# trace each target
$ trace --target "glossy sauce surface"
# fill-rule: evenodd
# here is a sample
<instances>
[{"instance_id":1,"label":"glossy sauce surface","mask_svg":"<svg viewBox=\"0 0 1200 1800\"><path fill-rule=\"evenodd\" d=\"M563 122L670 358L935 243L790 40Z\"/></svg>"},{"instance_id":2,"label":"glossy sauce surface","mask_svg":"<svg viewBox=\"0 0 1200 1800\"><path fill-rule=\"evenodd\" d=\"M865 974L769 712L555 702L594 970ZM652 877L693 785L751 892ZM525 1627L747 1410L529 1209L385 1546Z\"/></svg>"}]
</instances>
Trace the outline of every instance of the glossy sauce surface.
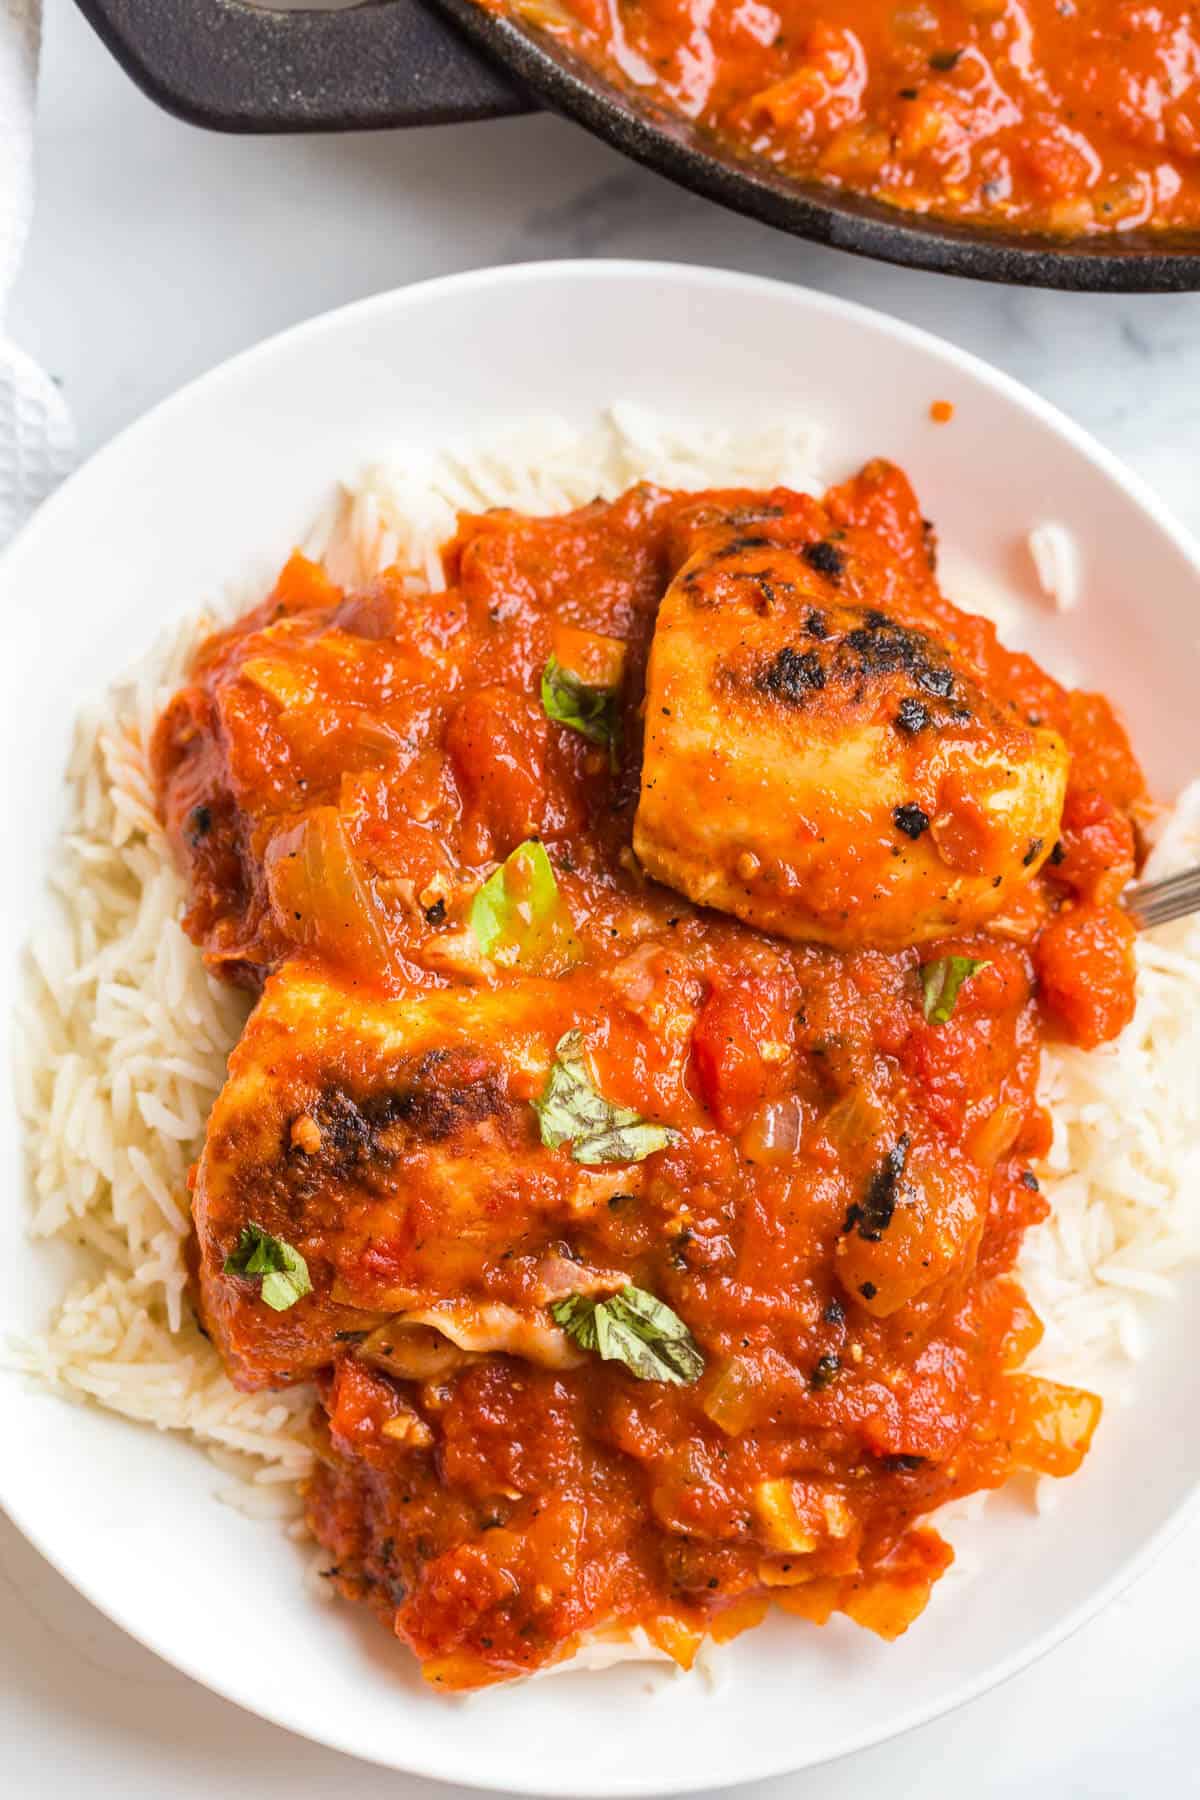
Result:
<instances>
[{"instance_id":1,"label":"glossy sauce surface","mask_svg":"<svg viewBox=\"0 0 1200 1800\"><path fill-rule=\"evenodd\" d=\"M1066 691L937 591L931 535L902 473L878 462L819 503L787 492L675 495L648 488L550 520L499 512L462 520L439 595L389 573L367 593L345 594L296 557L264 606L210 643L161 723L156 747L164 813L192 877L191 931L217 969L265 994L234 1057L196 1182L196 1296L202 1319L243 1387L318 1378L320 1463L307 1508L340 1590L370 1603L441 1686L478 1686L564 1658L588 1635L640 1627L686 1664L706 1630L725 1637L756 1622L773 1602L819 1623L837 1609L891 1638L919 1613L951 1553L922 1517L942 1501L1027 1471L1070 1474L1100 1417L1098 1400L1019 1373L1041 1330L1011 1273L1024 1231L1046 1212L1032 1167L1050 1140L1034 1090L1046 1032L1094 1045L1118 1031L1133 1007L1132 931L1113 902L1132 871L1141 777L1105 700ZM901 595L1011 717L1057 730L1071 753L1060 843L992 923L917 949L787 943L649 881L630 848L639 790L644 675L659 603L702 517L839 545L840 576ZM685 1323L705 1359L700 1380L676 1387L578 1350L549 1311L564 1295L609 1295L628 1281L657 1296ZM592 1169L542 1139L535 1108L563 1034L574 1028L600 1093L675 1134L653 1154ZM483 956L468 922L472 897L500 861L533 837L548 849L562 909L555 929L522 964ZM614 753L545 716L538 685L550 656L618 658L621 728ZM250 1219L304 1255L313 1291L281 1313L224 1263ZM982 962L944 1023L926 1017L920 965L955 954Z\"/></svg>"},{"instance_id":2,"label":"glossy sauce surface","mask_svg":"<svg viewBox=\"0 0 1200 1800\"><path fill-rule=\"evenodd\" d=\"M513 6L647 97L708 128L735 152L787 172L875 196L904 210L1076 236L1151 226L1194 227L1200 219L1200 34L1190 7L1123 0L758 0L564 0L563 5L519 0Z\"/></svg>"}]
</instances>

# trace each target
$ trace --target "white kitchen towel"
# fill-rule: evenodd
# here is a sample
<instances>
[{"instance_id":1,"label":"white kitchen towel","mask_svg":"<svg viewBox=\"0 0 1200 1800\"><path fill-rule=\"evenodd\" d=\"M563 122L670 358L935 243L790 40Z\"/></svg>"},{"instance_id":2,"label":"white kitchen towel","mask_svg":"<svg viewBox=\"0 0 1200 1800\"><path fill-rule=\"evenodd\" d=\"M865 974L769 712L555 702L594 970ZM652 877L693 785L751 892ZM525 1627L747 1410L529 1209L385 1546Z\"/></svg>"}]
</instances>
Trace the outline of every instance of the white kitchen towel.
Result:
<instances>
[{"instance_id":1,"label":"white kitchen towel","mask_svg":"<svg viewBox=\"0 0 1200 1800\"><path fill-rule=\"evenodd\" d=\"M8 306L29 230L33 200L33 125L42 0L0 0L0 546L4 545L32 511L69 470L74 459L74 434L69 412L56 384L7 336Z\"/></svg>"}]
</instances>

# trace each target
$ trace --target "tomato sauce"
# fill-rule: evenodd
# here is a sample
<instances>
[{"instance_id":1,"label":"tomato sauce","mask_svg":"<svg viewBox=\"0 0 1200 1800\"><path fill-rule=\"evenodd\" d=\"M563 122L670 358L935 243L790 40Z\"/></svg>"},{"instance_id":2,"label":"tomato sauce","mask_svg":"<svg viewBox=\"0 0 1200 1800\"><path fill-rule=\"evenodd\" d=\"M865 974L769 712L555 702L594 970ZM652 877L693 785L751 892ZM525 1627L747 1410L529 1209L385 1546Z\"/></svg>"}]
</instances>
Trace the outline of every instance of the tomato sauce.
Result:
<instances>
[{"instance_id":1,"label":"tomato sauce","mask_svg":"<svg viewBox=\"0 0 1200 1800\"><path fill-rule=\"evenodd\" d=\"M797 177L866 194L908 211L983 224L1079 236L1150 227L1194 227L1200 219L1200 34L1188 5L1118 0L749 0L563 0L510 0L513 9L566 41L637 95L702 126L735 155Z\"/></svg>"},{"instance_id":2,"label":"tomato sauce","mask_svg":"<svg viewBox=\"0 0 1200 1800\"><path fill-rule=\"evenodd\" d=\"M931 534L900 471L875 463L824 500L819 527L869 535L881 574L919 582L926 607L1003 704L1061 732L1072 758L1060 841L1038 875L994 923L917 950L836 949L772 938L647 880L629 846L639 787L643 672L682 523L697 508L778 515L799 496L669 493L649 487L548 520L502 511L464 518L445 553L446 591L430 595L397 570L355 593L295 556L263 605L208 643L160 723L155 747L164 816L191 878L190 931L218 972L270 996L297 970L341 999L272 1042L270 1080L311 1094L322 1044L403 1001L470 991L473 1039L428 1054L386 1110L371 1087L371 1040L339 1056L338 1091L281 1113L278 1173L247 1201L305 1257L313 1291L279 1314L226 1262L236 1232L199 1177L200 1307L220 1345L231 1312L248 1319L230 1368L242 1385L277 1385L317 1368L319 1465L306 1506L340 1592L367 1601L447 1689L497 1682L570 1656L584 1638L640 1628L685 1666L705 1635L734 1636L775 1605L816 1623L839 1611L891 1639L916 1617L952 1554L926 1518L942 1502L1027 1472L1068 1475L1082 1459L1101 1410L1095 1397L1020 1372L1042 1331L1012 1273L1025 1231L1047 1213L1034 1170L1051 1133L1036 1093L1041 1044L1052 1033L1089 1046L1117 1033L1133 1009L1131 930L1114 901L1133 870L1141 779L1119 723L1101 697L1069 692L936 589ZM703 1361L699 1379L675 1385L566 1343L567 1355L513 1352L410 1327L397 1373L395 1291L547 1327L555 1296L608 1294L631 1282L683 1320ZM669 1129L667 1142L589 1173L538 1130L547 1061L573 1022L600 1093ZM480 957L470 911L484 878L529 839L546 846L561 909L529 968ZM620 673L619 719L610 746L550 718L538 686L557 655ZM943 1021L928 1016L921 967L954 956L977 964ZM447 1160L488 1177L446 1198ZM326 1151L355 1194L354 1211L320 1175ZM400 1188L422 1195L418 1224Z\"/></svg>"}]
</instances>

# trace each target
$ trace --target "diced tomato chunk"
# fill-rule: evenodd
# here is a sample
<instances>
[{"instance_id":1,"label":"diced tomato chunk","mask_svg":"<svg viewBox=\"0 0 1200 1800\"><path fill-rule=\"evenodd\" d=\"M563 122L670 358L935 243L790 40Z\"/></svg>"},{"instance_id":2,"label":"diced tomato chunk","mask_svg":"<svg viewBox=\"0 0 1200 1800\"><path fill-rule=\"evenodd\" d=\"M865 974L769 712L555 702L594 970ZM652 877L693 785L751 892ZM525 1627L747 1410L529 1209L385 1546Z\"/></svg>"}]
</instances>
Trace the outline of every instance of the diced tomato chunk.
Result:
<instances>
[{"instance_id":1,"label":"diced tomato chunk","mask_svg":"<svg viewBox=\"0 0 1200 1800\"><path fill-rule=\"evenodd\" d=\"M743 1130L767 1093L773 1059L778 1058L780 1044L786 1054L787 1041L779 1035L789 1027L773 997L749 981L744 984L723 980L713 986L697 1020L692 1039L693 1057L701 1098L722 1130L735 1134Z\"/></svg>"},{"instance_id":2,"label":"diced tomato chunk","mask_svg":"<svg viewBox=\"0 0 1200 1800\"><path fill-rule=\"evenodd\" d=\"M336 605L341 597L341 590L332 581L323 567L296 550L281 569L271 596L274 605L290 612Z\"/></svg>"},{"instance_id":3,"label":"diced tomato chunk","mask_svg":"<svg viewBox=\"0 0 1200 1800\"><path fill-rule=\"evenodd\" d=\"M1135 848L1133 828L1128 816L1096 789L1068 789L1063 815L1060 852L1050 872L1083 899L1099 902L1116 900L1135 872Z\"/></svg>"},{"instance_id":4,"label":"diced tomato chunk","mask_svg":"<svg viewBox=\"0 0 1200 1800\"><path fill-rule=\"evenodd\" d=\"M1133 949L1136 930L1128 915L1114 905L1083 905L1062 911L1042 933L1034 950L1042 1003L1073 1043L1087 1049L1116 1037L1134 1016L1136 975Z\"/></svg>"},{"instance_id":5,"label":"diced tomato chunk","mask_svg":"<svg viewBox=\"0 0 1200 1800\"><path fill-rule=\"evenodd\" d=\"M400 1410L396 1389L390 1383L361 1363L351 1359L340 1362L334 1374L328 1405L331 1437L340 1448L361 1450L378 1439L382 1425Z\"/></svg>"},{"instance_id":6,"label":"diced tomato chunk","mask_svg":"<svg viewBox=\"0 0 1200 1800\"><path fill-rule=\"evenodd\" d=\"M494 687L477 690L460 703L449 719L445 742L461 789L468 804L475 837L472 853L481 858L503 859L524 840L541 833L546 802L545 748L546 726L540 707L525 697Z\"/></svg>"}]
</instances>

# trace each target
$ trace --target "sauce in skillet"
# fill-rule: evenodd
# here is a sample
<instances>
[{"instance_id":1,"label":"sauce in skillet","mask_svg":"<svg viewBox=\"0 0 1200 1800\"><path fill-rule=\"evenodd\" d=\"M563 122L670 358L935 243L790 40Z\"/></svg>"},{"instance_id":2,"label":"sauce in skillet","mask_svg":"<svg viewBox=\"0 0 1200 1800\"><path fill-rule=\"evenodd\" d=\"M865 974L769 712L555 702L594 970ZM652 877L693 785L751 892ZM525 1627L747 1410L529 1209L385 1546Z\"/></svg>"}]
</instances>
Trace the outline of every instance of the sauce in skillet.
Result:
<instances>
[{"instance_id":1,"label":"sauce in skillet","mask_svg":"<svg viewBox=\"0 0 1200 1800\"><path fill-rule=\"evenodd\" d=\"M762 161L792 176L847 188L904 209L951 219L1077 236L1149 226L1195 227L1200 221L1200 33L1192 8L1173 0L836 0L706 0L511 0L511 5L638 93L706 128L738 156Z\"/></svg>"}]
</instances>

